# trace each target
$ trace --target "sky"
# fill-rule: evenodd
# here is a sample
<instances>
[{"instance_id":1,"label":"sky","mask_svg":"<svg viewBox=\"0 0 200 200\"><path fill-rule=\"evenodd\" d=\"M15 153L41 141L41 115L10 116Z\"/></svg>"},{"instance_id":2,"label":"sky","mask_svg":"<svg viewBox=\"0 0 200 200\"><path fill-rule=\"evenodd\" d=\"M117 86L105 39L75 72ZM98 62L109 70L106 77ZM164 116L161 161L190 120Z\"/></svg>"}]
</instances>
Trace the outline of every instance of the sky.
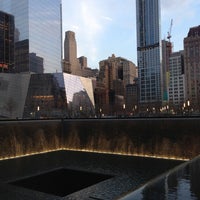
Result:
<instances>
[{"instance_id":1,"label":"sky","mask_svg":"<svg viewBox=\"0 0 200 200\"><path fill-rule=\"evenodd\" d=\"M77 44L77 57L83 56L87 57L88 67L99 69L99 61L104 60L113 54L117 57L122 57L131 61L137 65L136 21L135 0L62 0L63 39L66 30L74 31ZM200 0L161 0L161 39L167 39L167 34L170 29L171 18L173 21L171 32L171 40L173 43L173 50L176 51L183 50L183 39L188 35L189 28L200 25Z\"/></svg>"}]
</instances>

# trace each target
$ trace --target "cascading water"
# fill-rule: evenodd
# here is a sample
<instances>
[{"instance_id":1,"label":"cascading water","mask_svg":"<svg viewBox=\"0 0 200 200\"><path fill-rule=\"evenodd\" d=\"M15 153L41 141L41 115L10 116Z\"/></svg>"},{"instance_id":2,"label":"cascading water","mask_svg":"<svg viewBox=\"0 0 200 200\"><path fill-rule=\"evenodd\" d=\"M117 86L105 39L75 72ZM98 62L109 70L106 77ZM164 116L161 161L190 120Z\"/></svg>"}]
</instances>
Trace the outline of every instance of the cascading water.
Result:
<instances>
[{"instance_id":1,"label":"cascading water","mask_svg":"<svg viewBox=\"0 0 200 200\"><path fill-rule=\"evenodd\" d=\"M1 122L0 125L0 159L29 155L30 154L35 154L44 152L48 151L52 151L61 149L61 125L60 121L53 121L49 122L45 121L19 121Z\"/></svg>"},{"instance_id":2,"label":"cascading water","mask_svg":"<svg viewBox=\"0 0 200 200\"><path fill-rule=\"evenodd\" d=\"M141 119L133 120L129 119L125 120L89 120L77 121L73 120L64 122L63 143L63 148L78 150L83 150L99 152L118 153L116 154L134 155L156 157L176 159L189 159L199 154L200 144L200 135L198 131L199 121L200 119L193 119L189 120L184 118L182 119L177 119L167 118L165 119Z\"/></svg>"},{"instance_id":3,"label":"cascading water","mask_svg":"<svg viewBox=\"0 0 200 200\"><path fill-rule=\"evenodd\" d=\"M0 122L0 159L27 155L59 150L70 149L80 151L87 151L103 153L109 153L155 157L177 159L190 159L198 155L199 155L200 143L200 119L196 118L189 119L183 118L177 119L168 118L164 119L159 119L105 119L61 120L41 120Z\"/></svg>"}]
</instances>

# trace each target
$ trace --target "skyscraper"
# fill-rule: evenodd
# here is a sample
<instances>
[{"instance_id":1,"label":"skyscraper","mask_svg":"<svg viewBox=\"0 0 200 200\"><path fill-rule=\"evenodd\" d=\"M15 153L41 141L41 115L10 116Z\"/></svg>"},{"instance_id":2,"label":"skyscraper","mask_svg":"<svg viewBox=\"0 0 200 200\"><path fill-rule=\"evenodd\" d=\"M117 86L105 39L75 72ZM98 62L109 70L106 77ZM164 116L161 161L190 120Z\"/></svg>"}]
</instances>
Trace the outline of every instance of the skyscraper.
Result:
<instances>
[{"instance_id":1,"label":"skyscraper","mask_svg":"<svg viewBox=\"0 0 200 200\"><path fill-rule=\"evenodd\" d=\"M136 0L136 9L137 31L137 53L138 65L139 85L140 103L144 105L145 104L158 106L161 102L162 98L161 81L161 51L160 28L160 0Z\"/></svg>"},{"instance_id":2,"label":"skyscraper","mask_svg":"<svg viewBox=\"0 0 200 200\"><path fill-rule=\"evenodd\" d=\"M200 110L200 26L191 27L186 38L184 38L184 45L185 55L184 59L185 65L185 72L186 90L186 98L187 102L189 100L191 104L192 107L196 110Z\"/></svg>"},{"instance_id":3,"label":"skyscraper","mask_svg":"<svg viewBox=\"0 0 200 200\"><path fill-rule=\"evenodd\" d=\"M14 16L11 15L0 11L0 72L9 72L13 70L14 64L14 31L15 27L14 20Z\"/></svg>"},{"instance_id":4,"label":"skyscraper","mask_svg":"<svg viewBox=\"0 0 200 200\"><path fill-rule=\"evenodd\" d=\"M172 53L172 42L170 41L162 40L162 94L163 100L162 98L164 104L168 103L169 97L168 93L169 91L169 74L170 76L169 69L169 60L170 56Z\"/></svg>"},{"instance_id":5,"label":"skyscraper","mask_svg":"<svg viewBox=\"0 0 200 200\"><path fill-rule=\"evenodd\" d=\"M43 67L45 73L52 72L61 71L61 58L62 60L61 52L62 48L61 47L61 0L0 0L0 9L3 11L13 15L15 19L15 72L32 72L41 73L41 68L39 72L34 70L38 67L32 67L32 63L37 60L36 58L33 62L31 59L33 54L41 59L37 59L40 63L35 65ZM41 60L42 58L44 66L41 66Z\"/></svg>"},{"instance_id":6,"label":"skyscraper","mask_svg":"<svg viewBox=\"0 0 200 200\"><path fill-rule=\"evenodd\" d=\"M63 68L63 72L64 72L75 75L86 77L96 77L96 75L97 71L92 69L87 66L87 58L83 56L77 58L77 45L75 36L75 32L71 31L67 31L65 32L64 47L64 51Z\"/></svg>"},{"instance_id":7,"label":"skyscraper","mask_svg":"<svg viewBox=\"0 0 200 200\"><path fill-rule=\"evenodd\" d=\"M77 58L77 45L75 37L75 33L72 31L67 31L65 32L64 49L64 71L68 72L66 73L71 73L76 75L80 75L80 65Z\"/></svg>"},{"instance_id":8,"label":"skyscraper","mask_svg":"<svg viewBox=\"0 0 200 200\"><path fill-rule=\"evenodd\" d=\"M126 59L121 57L116 57L113 53L112 56L107 59L103 60L99 62L99 66L100 70L98 78L98 84L100 87L96 89L96 95L103 96L102 93L103 95L102 85L103 85L106 97L102 97L102 103L104 99L104 105L100 105L101 109L102 107L105 113L105 109L109 115L117 114L117 111L119 111L125 106L126 98L126 86L128 85L132 85L134 82L134 80L137 76L137 70L135 64L130 61Z\"/></svg>"},{"instance_id":9,"label":"skyscraper","mask_svg":"<svg viewBox=\"0 0 200 200\"><path fill-rule=\"evenodd\" d=\"M184 92L185 87L184 70L184 51L180 51L178 52L174 52L170 55L169 60L169 75L170 73L169 80L169 101L170 107L174 107L175 109L182 108L185 98L185 90Z\"/></svg>"}]
</instances>

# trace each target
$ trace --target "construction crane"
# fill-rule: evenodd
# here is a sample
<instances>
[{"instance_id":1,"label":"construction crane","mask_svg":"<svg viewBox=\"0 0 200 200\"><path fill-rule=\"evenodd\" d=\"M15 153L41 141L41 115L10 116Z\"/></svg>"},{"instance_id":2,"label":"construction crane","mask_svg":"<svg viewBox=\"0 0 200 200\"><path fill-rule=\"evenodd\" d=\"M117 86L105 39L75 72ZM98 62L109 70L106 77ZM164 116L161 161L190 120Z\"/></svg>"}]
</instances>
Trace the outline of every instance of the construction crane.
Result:
<instances>
[{"instance_id":1,"label":"construction crane","mask_svg":"<svg viewBox=\"0 0 200 200\"><path fill-rule=\"evenodd\" d=\"M171 19L170 27L169 30L167 38L169 41L169 43L172 36L171 34L173 23L173 19Z\"/></svg>"}]
</instances>

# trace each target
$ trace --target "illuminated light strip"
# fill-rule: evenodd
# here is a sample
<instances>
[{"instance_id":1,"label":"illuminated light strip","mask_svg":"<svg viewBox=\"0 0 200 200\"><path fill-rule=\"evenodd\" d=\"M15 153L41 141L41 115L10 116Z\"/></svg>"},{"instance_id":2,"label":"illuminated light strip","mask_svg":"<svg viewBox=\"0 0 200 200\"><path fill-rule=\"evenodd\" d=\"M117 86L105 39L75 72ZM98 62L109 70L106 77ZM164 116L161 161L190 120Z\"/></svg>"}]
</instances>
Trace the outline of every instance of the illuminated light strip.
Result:
<instances>
[{"instance_id":1,"label":"illuminated light strip","mask_svg":"<svg viewBox=\"0 0 200 200\"><path fill-rule=\"evenodd\" d=\"M173 157L161 156L157 156L144 154L140 154L132 153L134 154L126 153L115 152L107 151L100 151L88 149L83 149L63 148L59 148L57 149L47 150L40 152L29 153L21 155L13 156L8 157L0 158L0 161L4 160L13 159L24 157L30 156L33 155L43 154L53 152L64 150L69 151L87 152L92 153L106 154L113 155L133 156L138 157L155 158L159 159L172 160L187 161L191 160L189 159L178 157Z\"/></svg>"},{"instance_id":2,"label":"illuminated light strip","mask_svg":"<svg viewBox=\"0 0 200 200\"><path fill-rule=\"evenodd\" d=\"M100 151L88 149L77 149L67 148L63 148L63 150L73 151L86 152L94 153L105 154L118 155L131 156L140 157L155 158L159 159L174 160L185 161L189 161L190 159L178 157L175 157L171 156L173 157L161 156L157 156L144 154L128 153L113 152L109 151Z\"/></svg>"},{"instance_id":3,"label":"illuminated light strip","mask_svg":"<svg viewBox=\"0 0 200 200\"><path fill-rule=\"evenodd\" d=\"M57 148L59 149L46 150L39 152L28 153L26 154L21 155L11 156L0 158L0 161L5 160L18 158L25 157L33 155L43 154L53 152L59 151L64 149L62 148Z\"/></svg>"}]
</instances>

